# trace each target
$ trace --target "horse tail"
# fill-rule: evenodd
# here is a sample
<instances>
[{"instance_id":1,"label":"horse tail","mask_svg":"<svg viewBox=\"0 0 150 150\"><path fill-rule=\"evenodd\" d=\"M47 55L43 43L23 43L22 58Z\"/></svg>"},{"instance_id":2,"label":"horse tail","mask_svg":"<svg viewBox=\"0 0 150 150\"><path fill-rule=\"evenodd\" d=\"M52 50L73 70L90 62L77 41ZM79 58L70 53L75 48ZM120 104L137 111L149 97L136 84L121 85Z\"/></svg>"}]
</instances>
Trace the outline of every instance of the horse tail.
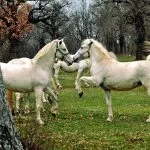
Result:
<instances>
[{"instance_id":1,"label":"horse tail","mask_svg":"<svg viewBox=\"0 0 150 150\"><path fill-rule=\"evenodd\" d=\"M146 59L146 60L150 61L150 55L148 55Z\"/></svg>"}]
</instances>

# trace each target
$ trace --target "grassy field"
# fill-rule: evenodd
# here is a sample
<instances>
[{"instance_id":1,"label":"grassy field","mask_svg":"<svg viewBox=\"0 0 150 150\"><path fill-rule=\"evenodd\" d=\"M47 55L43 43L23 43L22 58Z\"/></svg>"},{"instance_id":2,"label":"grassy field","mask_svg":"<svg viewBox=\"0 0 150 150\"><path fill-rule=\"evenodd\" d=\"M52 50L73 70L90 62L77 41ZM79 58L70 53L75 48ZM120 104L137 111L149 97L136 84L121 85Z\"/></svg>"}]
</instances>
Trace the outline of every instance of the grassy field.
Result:
<instances>
[{"instance_id":1,"label":"grassy field","mask_svg":"<svg viewBox=\"0 0 150 150\"><path fill-rule=\"evenodd\" d=\"M34 146L30 149L34 149L35 145L41 150L85 150L142 150L150 150L150 124L145 122L146 119L150 113L150 99L147 95L144 87L140 87L133 90L124 92L112 91L112 95L114 118L113 122L107 122L107 107L104 96L103 92L100 88L94 87L87 88L83 87L84 94L82 98L79 98L74 88L74 81L76 73L72 73L68 74L63 72L61 72L60 78L63 88L60 92L59 97L59 115L55 118L52 117L50 113L50 105L47 103L44 104L46 112L42 112L42 118L46 125L41 126L37 125L35 121L35 106L34 97L32 94L31 101L31 113L28 115L23 115L15 116L15 120L17 125L18 131L20 135L24 141L28 141L28 144ZM120 56L118 60L124 61L124 60L128 61L135 59L132 57L128 57Z\"/></svg>"}]
</instances>

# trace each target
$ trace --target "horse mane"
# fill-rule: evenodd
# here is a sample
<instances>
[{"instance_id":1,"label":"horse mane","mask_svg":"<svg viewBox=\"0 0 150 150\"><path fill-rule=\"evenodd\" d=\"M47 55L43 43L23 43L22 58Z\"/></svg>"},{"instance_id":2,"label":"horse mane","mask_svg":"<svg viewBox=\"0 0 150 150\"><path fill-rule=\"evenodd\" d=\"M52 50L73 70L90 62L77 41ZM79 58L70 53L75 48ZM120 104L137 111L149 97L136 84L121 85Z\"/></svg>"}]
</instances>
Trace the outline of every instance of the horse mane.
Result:
<instances>
[{"instance_id":1,"label":"horse mane","mask_svg":"<svg viewBox=\"0 0 150 150\"><path fill-rule=\"evenodd\" d=\"M33 61L37 62L39 59L50 51L52 46L54 45L54 43L58 42L58 40L54 40L44 46L40 51L39 49L39 52L35 55L33 59L35 60Z\"/></svg>"},{"instance_id":2,"label":"horse mane","mask_svg":"<svg viewBox=\"0 0 150 150\"><path fill-rule=\"evenodd\" d=\"M93 39L90 39L98 49L99 49L106 55L110 57L110 56L107 49L103 46L104 45L99 42Z\"/></svg>"}]
</instances>

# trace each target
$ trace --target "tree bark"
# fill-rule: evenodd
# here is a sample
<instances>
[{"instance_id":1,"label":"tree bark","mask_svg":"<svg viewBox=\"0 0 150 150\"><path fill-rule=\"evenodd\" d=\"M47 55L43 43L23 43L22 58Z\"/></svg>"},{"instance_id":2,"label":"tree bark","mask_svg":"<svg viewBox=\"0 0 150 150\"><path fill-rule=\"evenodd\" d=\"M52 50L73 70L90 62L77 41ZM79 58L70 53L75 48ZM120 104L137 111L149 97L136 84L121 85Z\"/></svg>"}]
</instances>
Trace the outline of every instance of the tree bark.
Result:
<instances>
[{"instance_id":1,"label":"tree bark","mask_svg":"<svg viewBox=\"0 0 150 150\"><path fill-rule=\"evenodd\" d=\"M143 58L144 40L145 42L145 30L144 19L143 12L141 11L137 12L136 11L135 20L135 29L137 34L136 45L137 46L136 53L136 60L142 60Z\"/></svg>"},{"instance_id":2,"label":"tree bark","mask_svg":"<svg viewBox=\"0 0 150 150\"><path fill-rule=\"evenodd\" d=\"M0 66L0 150L23 150L23 147L18 135L17 134L15 128L15 127L10 110L9 108L8 101L6 94L5 88L4 87L2 75L1 68Z\"/></svg>"},{"instance_id":3,"label":"tree bark","mask_svg":"<svg viewBox=\"0 0 150 150\"><path fill-rule=\"evenodd\" d=\"M120 49L119 53L121 54L125 53L125 38L123 30L123 25L121 23L123 22L120 22L119 29L120 29L119 38L119 43Z\"/></svg>"}]
</instances>

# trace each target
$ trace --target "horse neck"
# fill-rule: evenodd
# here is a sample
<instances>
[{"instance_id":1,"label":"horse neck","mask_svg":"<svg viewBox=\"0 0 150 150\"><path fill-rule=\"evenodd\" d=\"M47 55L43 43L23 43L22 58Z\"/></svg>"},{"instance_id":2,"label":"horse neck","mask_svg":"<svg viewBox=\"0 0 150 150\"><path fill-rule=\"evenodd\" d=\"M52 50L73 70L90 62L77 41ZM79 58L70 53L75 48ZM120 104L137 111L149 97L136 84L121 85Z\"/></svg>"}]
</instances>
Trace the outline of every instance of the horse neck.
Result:
<instances>
[{"instance_id":1,"label":"horse neck","mask_svg":"<svg viewBox=\"0 0 150 150\"><path fill-rule=\"evenodd\" d=\"M55 46L53 46L52 45L51 50L49 50L46 54L42 56L37 60L36 61L36 65L39 65L43 68L47 70L51 70L52 72L55 60L55 56L56 50Z\"/></svg>"},{"instance_id":2,"label":"horse neck","mask_svg":"<svg viewBox=\"0 0 150 150\"><path fill-rule=\"evenodd\" d=\"M90 53L90 57L91 55L90 59L91 63L91 68L92 66L95 67L95 66L104 67L101 65L106 64L110 64L107 62L111 62L115 60L116 61L115 59L111 57L107 51L106 52L102 50L98 47L93 46L93 48L91 48Z\"/></svg>"},{"instance_id":3,"label":"horse neck","mask_svg":"<svg viewBox=\"0 0 150 150\"><path fill-rule=\"evenodd\" d=\"M74 63L70 66L67 65L67 63L62 61L61 64L61 66L60 66L63 71L72 72L77 70L79 65L78 63Z\"/></svg>"},{"instance_id":4,"label":"horse neck","mask_svg":"<svg viewBox=\"0 0 150 150\"><path fill-rule=\"evenodd\" d=\"M94 62L99 62L105 60L103 59L108 57L107 56L104 52L99 50L97 47L93 46L92 48L91 46L90 53L90 57L91 55L90 59L91 63Z\"/></svg>"}]
</instances>

